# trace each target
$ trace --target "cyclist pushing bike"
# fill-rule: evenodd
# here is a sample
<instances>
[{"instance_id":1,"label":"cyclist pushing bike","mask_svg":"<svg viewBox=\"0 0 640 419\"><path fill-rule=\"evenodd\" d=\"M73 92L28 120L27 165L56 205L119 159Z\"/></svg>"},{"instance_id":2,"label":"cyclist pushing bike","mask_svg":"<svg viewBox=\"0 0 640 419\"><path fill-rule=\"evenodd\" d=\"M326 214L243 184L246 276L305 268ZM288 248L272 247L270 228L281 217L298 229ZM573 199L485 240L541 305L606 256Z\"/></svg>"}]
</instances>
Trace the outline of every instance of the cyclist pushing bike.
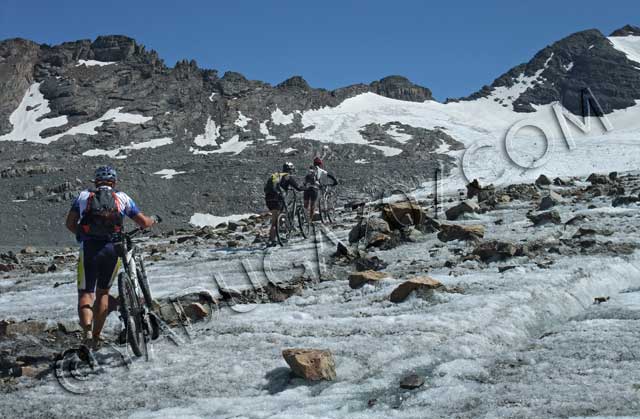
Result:
<instances>
[{"instance_id":1,"label":"cyclist pushing bike","mask_svg":"<svg viewBox=\"0 0 640 419\"><path fill-rule=\"evenodd\" d=\"M324 165L322 159L319 157L315 157L313 161L313 166L311 166L305 178L305 182L304 183L308 190L304 192L303 200L304 198L304 207L309 213L309 220L313 221L316 207L316 202L318 201L320 188L324 185L323 182L324 178L328 178L333 182L330 186L335 187L333 186L339 185L337 179L331 174L324 169Z\"/></svg>"},{"instance_id":2,"label":"cyclist pushing bike","mask_svg":"<svg viewBox=\"0 0 640 419\"><path fill-rule=\"evenodd\" d=\"M265 200L267 207L271 212L271 225L269 237L269 242L267 246L276 246L276 228L278 217L284 206L284 196L289 189L292 188L298 191L304 191L308 188L301 187L292 175L295 171L294 163L287 162L282 165L282 171L271 174L264 186Z\"/></svg>"},{"instance_id":3,"label":"cyclist pushing bike","mask_svg":"<svg viewBox=\"0 0 640 419\"><path fill-rule=\"evenodd\" d=\"M120 268L120 257L112 238L122 231L125 216L131 218L140 228L147 229L159 221L158 217L150 217L143 214L132 199L126 193L114 190L117 180L116 170L110 166L103 166L96 169L94 180L95 187L82 191L73 203L66 219L66 228L73 233L80 244L80 250L77 275L79 321L83 331L83 344L92 349L98 349L100 342L100 336L107 316L113 306L117 304L115 299L109 295L109 291Z\"/></svg>"}]
</instances>

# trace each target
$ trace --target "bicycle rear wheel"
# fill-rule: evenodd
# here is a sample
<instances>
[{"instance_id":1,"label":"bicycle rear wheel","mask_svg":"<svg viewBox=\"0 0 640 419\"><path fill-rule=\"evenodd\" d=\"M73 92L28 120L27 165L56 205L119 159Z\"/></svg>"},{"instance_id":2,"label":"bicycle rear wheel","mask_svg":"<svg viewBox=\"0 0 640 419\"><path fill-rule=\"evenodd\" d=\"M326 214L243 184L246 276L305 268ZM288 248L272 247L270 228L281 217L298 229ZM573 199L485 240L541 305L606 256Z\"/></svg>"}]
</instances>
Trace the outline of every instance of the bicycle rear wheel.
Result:
<instances>
[{"instance_id":1,"label":"bicycle rear wheel","mask_svg":"<svg viewBox=\"0 0 640 419\"><path fill-rule=\"evenodd\" d=\"M331 191L328 191L325 196L325 210L329 224L332 224L336 222L336 204L337 198L335 192Z\"/></svg>"},{"instance_id":2,"label":"bicycle rear wheel","mask_svg":"<svg viewBox=\"0 0 640 419\"><path fill-rule=\"evenodd\" d=\"M289 240L291 232L291 226L288 217L286 213L280 213L277 219L276 230L276 234L278 242L283 247Z\"/></svg>"},{"instance_id":3,"label":"bicycle rear wheel","mask_svg":"<svg viewBox=\"0 0 640 419\"><path fill-rule=\"evenodd\" d=\"M121 272L118 277L118 287L120 303L120 311L126 332L127 342L136 356L139 357L146 353L146 343L142 326L141 311L140 303L134 291L134 287L129 276L125 272Z\"/></svg>"},{"instance_id":4,"label":"bicycle rear wheel","mask_svg":"<svg viewBox=\"0 0 640 419\"><path fill-rule=\"evenodd\" d=\"M302 207L298 207L296 212L298 224L300 231L302 235L305 239L310 237L311 231L311 224L309 220L309 216L306 209Z\"/></svg>"}]
</instances>

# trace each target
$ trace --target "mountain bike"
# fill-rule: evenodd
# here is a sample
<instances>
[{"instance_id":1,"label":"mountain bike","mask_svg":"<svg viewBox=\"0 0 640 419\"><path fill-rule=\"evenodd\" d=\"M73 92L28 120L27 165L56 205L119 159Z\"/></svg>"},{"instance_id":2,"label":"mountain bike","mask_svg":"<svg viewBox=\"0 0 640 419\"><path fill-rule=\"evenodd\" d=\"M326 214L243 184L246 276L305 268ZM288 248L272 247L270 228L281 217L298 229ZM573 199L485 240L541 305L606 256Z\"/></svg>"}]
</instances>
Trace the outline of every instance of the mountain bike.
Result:
<instances>
[{"instance_id":1,"label":"mountain bike","mask_svg":"<svg viewBox=\"0 0 640 419\"><path fill-rule=\"evenodd\" d=\"M333 186L334 185L322 184L320 187L318 203L318 211L320 215L321 222L324 224L333 224L336 220L336 212L337 195Z\"/></svg>"},{"instance_id":2,"label":"mountain bike","mask_svg":"<svg viewBox=\"0 0 640 419\"><path fill-rule=\"evenodd\" d=\"M138 247L134 245L132 238L143 231L138 228L127 233L116 233L112 239L123 262L123 271L118 274L119 307L120 315L125 329L126 343L130 346L134 354L138 357L144 356L149 360L148 344L150 340L159 338L159 324L153 312L152 299L142 254Z\"/></svg>"},{"instance_id":3,"label":"mountain bike","mask_svg":"<svg viewBox=\"0 0 640 419\"><path fill-rule=\"evenodd\" d=\"M282 199L282 210L277 218L276 231L276 235L279 245L284 246L295 232L297 223L299 232L303 238L308 238L311 234L311 224L307 212L299 202L298 195L295 191L289 190Z\"/></svg>"}]
</instances>

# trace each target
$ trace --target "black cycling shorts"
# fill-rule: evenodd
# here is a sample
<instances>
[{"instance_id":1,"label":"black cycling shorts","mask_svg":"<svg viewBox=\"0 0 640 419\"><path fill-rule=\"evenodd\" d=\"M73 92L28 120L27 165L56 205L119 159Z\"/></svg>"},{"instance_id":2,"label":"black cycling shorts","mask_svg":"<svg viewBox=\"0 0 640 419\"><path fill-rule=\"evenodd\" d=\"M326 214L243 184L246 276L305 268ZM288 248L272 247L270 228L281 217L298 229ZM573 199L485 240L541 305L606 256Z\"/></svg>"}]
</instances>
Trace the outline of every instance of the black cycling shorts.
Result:
<instances>
[{"instance_id":1,"label":"black cycling shorts","mask_svg":"<svg viewBox=\"0 0 640 419\"><path fill-rule=\"evenodd\" d=\"M96 288L106 290L110 289L121 265L120 259L116 253L113 243L109 241L95 240L86 240L81 243L77 274L77 285L79 291L94 293Z\"/></svg>"},{"instance_id":2,"label":"black cycling shorts","mask_svg":"<svg viewBox=\"0 0 640 419\"><path fill-rule=\"evenodd\" d=\"M303 197L304 201L313 201L313 202L317 201L319 194L319 193L318 189L311 188L309 189L304 191Z\"/></svg>"},{"instance_id":3,"label":"black cycling shorts","mask_svg":"<svg viewBox=\"0 0 640 419\"><path fill-rule=\"evenodd\" d=\"M265 197L266 206L270 211L275 210L281 211L283 208L283 198L276 194L266 194Z\"/></svg>"}]
</instances>

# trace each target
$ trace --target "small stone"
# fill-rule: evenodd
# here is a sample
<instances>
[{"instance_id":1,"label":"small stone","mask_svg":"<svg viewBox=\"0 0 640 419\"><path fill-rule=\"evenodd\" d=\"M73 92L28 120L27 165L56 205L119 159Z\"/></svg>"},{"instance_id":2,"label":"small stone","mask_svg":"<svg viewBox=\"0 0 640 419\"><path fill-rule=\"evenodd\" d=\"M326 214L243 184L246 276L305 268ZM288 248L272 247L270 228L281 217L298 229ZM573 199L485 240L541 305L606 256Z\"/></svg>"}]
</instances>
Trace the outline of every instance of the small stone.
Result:
<instances>
[{"instance_id":1,"label":"small stone","mask_svg":"<svg viewBox=\"0 0 640 419\"><path fill-rule=\"evenodd\" d=\"M357 289L363 286L368 283L374 283L379 281L388 276L388 274L371 270L366 270L366 271L350 273L349 278L349 286L353 289Z\"/></svg>"},{"instance_id":2,"label":"small stone","mask_svg":"<svg viewBox=\"0 0 640 419\"><path fill-rule=\"evenodd\" d=\"M31 255L37 253L37 250L32 246L27 246L20 251L20 253L25 254Z\"/></svg>"},{"instance_id":3,"label":"small stone","mask_svg":"<svg viewBox=\"0 0 640 419\"><path fill-rule=\"evenodd\" d=\"M202 304L198 303L192 303L184 307L185 314L191 318L202 319L206 318L210 314L207 310Z\"/></svg>"},{"instance_id":4,"label":"small stone","mask_svg":"<svg viewBox=\"0 0 640 419\"><path fill-rule=\"evenodd\" d=\"M79 332L82 332L83 329L77 321L60 321L62 322L58 322L58 329L62 332L68 334Z\"/></svg>"},{"instance_id":5,"label":"small stone","mask_svg":"<svg viewBox=\"0 0 640 419\"><path fill-rule=\"evenodd\" d=\"M400 382L400 388L406 389L410 389L409 390L418 388L425 384L424 383L424 378L420 376L415 374L411 374L403 378Z\"/></svg>"},{"instance_id":6,"label":"small stone","mask_svg":"<svg viewBox=\"0 0 640 419\"><path fill-rule=\"evenodd\" d=\"M286 349L282 351L283 357L295 375L310 381L329 380L335 380L336 376L335 365L335 361L332 354L329 350L309 349Z\"/></svg>"},{"instance_id":7,"label":"small stone","mask_svg":"<svg viewBox=\"0 0 640 419\"><path fill-rule=\"evenodd\" d=\"M410 279L399 285L390 295L390 301L394 303L399 303L405 300L413 291L418 290L432 291L443 286L441 282L428 276L422 276Z\"/></svg>"},{"instance_id":8,"label":"small stone","mask_svg":"<svg viewBox=\"0 0 640 419\"><path fill-rule=\"evenodd\" d=\"M513 244L508 242L504 242L496 240L493 240L482 243L475 248L472 254L479 256L482 261L487 262L492 262L506 259L515 255L517 251L517 247Z\"/></svg>"}]
</instances>

